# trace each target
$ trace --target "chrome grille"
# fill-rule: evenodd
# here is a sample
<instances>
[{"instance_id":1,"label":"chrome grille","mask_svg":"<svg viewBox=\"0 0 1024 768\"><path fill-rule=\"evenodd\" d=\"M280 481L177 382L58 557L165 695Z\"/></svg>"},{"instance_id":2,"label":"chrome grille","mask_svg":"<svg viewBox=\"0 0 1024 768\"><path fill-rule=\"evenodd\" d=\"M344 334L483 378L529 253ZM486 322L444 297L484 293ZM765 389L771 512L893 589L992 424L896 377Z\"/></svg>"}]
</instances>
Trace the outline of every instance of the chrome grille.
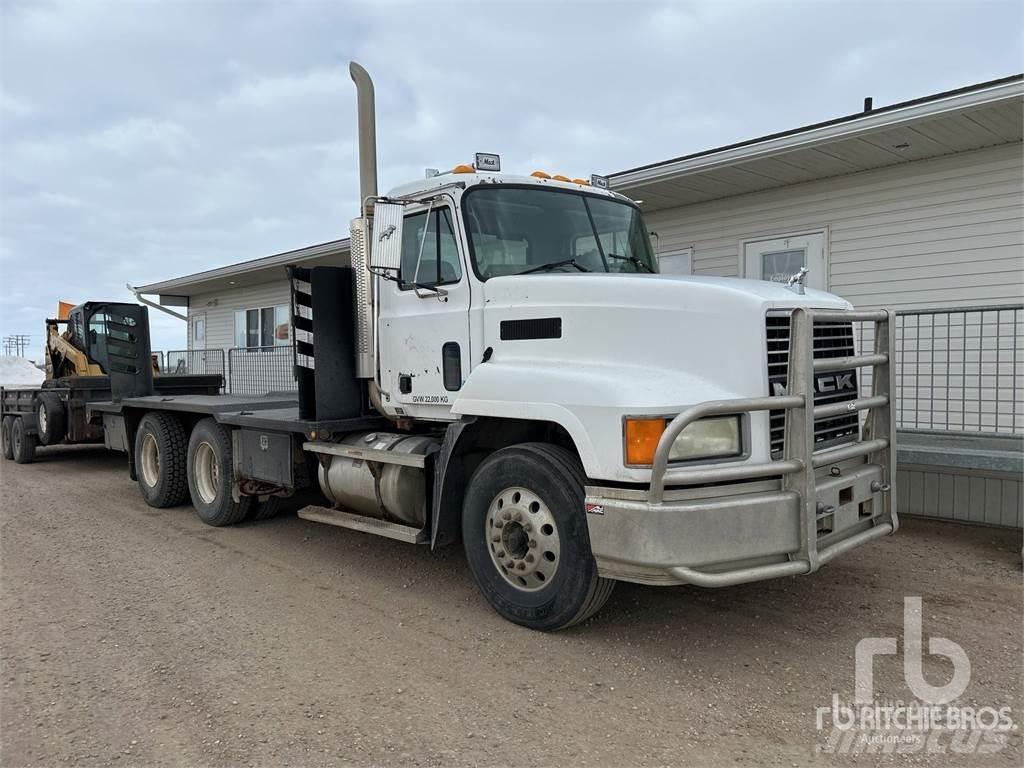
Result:
<instances>
[{"instance_id":1,"label":"chrome grille","mask_svg":"<svg viewBox=\"0 0 1024 768\"><path fill-rule=\"evenodd\" d=\"M789 365L790 319L789 314L773 314L766 317L767 363L770 395L785 395ZM819 322L814 325L814 359L854 356L855 352L852 322ZM856 370L819 374L815 378L814 405L819 405L856 399L858 394ZM859 421L858 414L854 412L835 417L816 419L815 424L815 448L856 440L858 435ZM772 410L770 414L770 441L772 458L781 457L784 448L785 410Z\"/></svg>"}]
</instances>

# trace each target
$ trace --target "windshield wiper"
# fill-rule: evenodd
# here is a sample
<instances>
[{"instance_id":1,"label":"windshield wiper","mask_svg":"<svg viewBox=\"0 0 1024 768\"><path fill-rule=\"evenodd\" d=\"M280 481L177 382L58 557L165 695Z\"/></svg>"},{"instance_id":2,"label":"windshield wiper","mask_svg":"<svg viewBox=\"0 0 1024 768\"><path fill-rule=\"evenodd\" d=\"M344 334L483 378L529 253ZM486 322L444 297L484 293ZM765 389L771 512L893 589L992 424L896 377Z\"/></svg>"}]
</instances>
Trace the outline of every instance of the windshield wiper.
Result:
<instances>
[{"instance_id":1,"label":"windshield wiper","mask_svg":"<svg viewBox=\"0 0 1024 768\"><path fill-rule=\"evenodd\" d=\"M642 268L650 273L656 273L648 264L644 262L638 257L634 255L628 257L613 253L606 253L605 256L613 259L630 262L639 268Z\"/></svg>"},{"instance_id":2,"label":"windshield wiper","mask_svg":"<svg viewBox=\"0 0 1024 768\"><path fill-rule=\"evenodd\" d=\"M522 275L544 271L550 271L565 266L571 266L582 272L590 272L591 270L577 263L574 258L544 264L525 270L517 274Z\"/></svg>"}]
</instances>

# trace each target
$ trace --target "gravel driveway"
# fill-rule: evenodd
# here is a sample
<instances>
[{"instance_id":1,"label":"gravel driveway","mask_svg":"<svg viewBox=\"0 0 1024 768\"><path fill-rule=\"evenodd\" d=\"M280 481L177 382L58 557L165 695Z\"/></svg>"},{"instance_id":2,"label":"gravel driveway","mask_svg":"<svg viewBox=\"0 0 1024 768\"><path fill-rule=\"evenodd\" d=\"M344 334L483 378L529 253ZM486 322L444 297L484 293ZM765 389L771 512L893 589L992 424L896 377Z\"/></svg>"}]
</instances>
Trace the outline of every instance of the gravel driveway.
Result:
<instances>
[{"instance_id":1,"label":"gravel driveway","mask_svg":"<svg viewBox=\"0 0 1024 768\"><path fill-rule=\"evenodd\" d=\"M619 586L604 611L581 627L549 636L501 621L476 593L459 548L432 555L427 549L304 521L292 516L231 528L206 528L187 507L160 511L145 507L120 455L89 447L41 452L37 464L2 463L2 702L2 765L135 765L669 765L941 764L1020 765L1019 731L1001 751L986 756L863 755L838 757L814 751L825 739L815 728L815 709L853 695L854 647L862 637L902 635L904 595L922 596L924 636L946 636L962 646L972 662L972 679L960 703L1012 707L1015 720L1024 722L1022 687L1020 532L908 520L899 534L843 557L814 575L719 590ZM910 700L899 656L875 661L877 698ZM924 674L936 686L949 678L951 666L940 657L926 656Z\"/></svg>"}]
</instances>

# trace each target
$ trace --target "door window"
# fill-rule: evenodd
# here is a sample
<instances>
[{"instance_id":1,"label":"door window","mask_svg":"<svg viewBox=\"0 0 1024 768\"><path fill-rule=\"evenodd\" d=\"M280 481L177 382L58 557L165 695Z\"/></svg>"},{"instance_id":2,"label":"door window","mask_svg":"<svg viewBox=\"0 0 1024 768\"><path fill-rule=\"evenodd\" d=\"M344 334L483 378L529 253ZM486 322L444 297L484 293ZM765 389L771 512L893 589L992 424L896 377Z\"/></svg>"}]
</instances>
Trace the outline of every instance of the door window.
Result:
<instances>
[{"instance_id":1,"label":"door window","mask_svg":"<svg viewBox=\"0 0 1024 768\"><path fill-rule=\"evenodd\" d=\"M434 286L456 283L461 279L462 273L458 250L449 209L443 208L423 212L406 217L403 222L402 237L401 288L407 290L416 287L415 284Z\"/></svg>"},{"instance_id":2,"label":"door window","mask_svg":"<svg viewBox=\"0 0 1024 768\"><path fill-rule=\"evenodd\" d=\"M825 232L812 233L743 242L742 259L743 277L785 283L804 266L809 270L805 280L806 286L827 291L827 269L825 257Z\"/></svg>"}]
</instances>

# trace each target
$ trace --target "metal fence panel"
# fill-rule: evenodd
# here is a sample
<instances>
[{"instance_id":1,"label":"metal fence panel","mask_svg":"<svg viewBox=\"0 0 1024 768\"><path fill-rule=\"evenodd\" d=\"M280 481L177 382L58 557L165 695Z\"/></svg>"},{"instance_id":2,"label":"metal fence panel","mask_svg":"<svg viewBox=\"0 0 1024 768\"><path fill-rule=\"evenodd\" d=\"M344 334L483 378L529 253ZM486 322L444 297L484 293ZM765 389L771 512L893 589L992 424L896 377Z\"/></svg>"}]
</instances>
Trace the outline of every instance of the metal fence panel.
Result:
<instances>
[{"instance_id":1,"label":"metal fence panel","mask_svg":"<svg viewBox=\"0 0 1024 768\"><path fill-rule=\"evenodd\" d=\"M1016 383L1024 380L1024 305L898 311L896 337L897 420L899 428L991 434L1024 434L1024 405L1021 387ZM861 351L871 352L875 344L869 327L857 330ZM871 387L869 374L860 382L862 387Z\"/></svg>"},{"instance_id":2,"label":"metal fence panel","mask_svg":"<svg viewBox=\"0 0 1024 768\"><path fill-rule=\"evenodd\" d=\"M249 348L233 348L228 350L229 391L234 394L263 395L269 392L293 392L298 390L294 375L294 345L280 346Z\"/></svg>"},{"instance_id":3,"label":"metal fence panel","mask_svg":"<svg viewBox=\"0 0 1024 768\"><path fill-rule=\"evenodd\" d=\"M165 374L212 374L225 375L225 357L223 349L193 349L168 351L164 353L164 364L162 369Z\"/></svg>"}]
</instances>

